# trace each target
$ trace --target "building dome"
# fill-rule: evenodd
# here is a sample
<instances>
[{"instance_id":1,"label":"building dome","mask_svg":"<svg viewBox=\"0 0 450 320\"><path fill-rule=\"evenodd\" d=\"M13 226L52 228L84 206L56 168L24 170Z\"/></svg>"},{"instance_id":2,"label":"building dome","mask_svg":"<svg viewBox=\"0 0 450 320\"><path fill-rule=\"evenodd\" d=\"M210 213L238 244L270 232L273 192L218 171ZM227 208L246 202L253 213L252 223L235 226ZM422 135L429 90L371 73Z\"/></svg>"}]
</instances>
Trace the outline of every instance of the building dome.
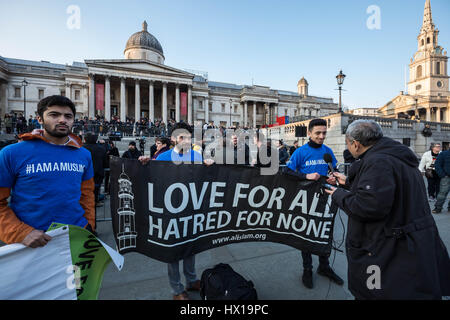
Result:
<instances>
[{"instance_id":1,"label":"building dome","mask_svg":"<svg viewBox=\"0 0 450 320\"><path fill-rule=\"evenodd\" d=\"M299 95L308 96L308 83L304 77L302 77L298 82L297 86L298 88L298 93Z\"/></svg>"},{"instance_id":2,"label":"building dome","mask_svg":"<svg viewBox=\"0 0 450 320\"><path fill-rule=\"evenodd\" d=\"M142 25L143 26L142 31L137 32L132 35L128 40L124 52L126 59L141 59L150 60L159 63L163 63L164 59L164 55L162 47L158 40L151 34L147 30L147 24L145 20Z\"/></svg>"},{"instance_id":3,"label":"building dome","mask_svg":"<svg viewBox=\"0 0 450 320\"><path fill-rule=\"evenodd\" d=\"M308 84L307 80L303 77L298 81L298 85L308 85Z\"/></svg>"}]
</instances>

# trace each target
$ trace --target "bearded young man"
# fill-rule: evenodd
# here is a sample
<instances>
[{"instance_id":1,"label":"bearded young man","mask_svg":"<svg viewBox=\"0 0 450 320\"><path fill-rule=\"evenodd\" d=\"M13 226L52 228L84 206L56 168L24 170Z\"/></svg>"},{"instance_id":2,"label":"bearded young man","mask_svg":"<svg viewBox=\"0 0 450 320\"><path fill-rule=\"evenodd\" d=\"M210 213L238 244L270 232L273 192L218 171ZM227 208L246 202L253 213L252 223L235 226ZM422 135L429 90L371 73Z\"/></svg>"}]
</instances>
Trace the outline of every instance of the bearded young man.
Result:
<instances>
[{"instance_id":1,"label":"bearded young man","mask_svg":"<svg viewBox=\"0 0 450 320\"><path fill-rule=\"evenodd\" d=\"M76 111L75 106L71 100L62 96L49 96L40 101L37 108L39 122L44 129L24 134L18 137L23 141L4 148L0 152L0 240L8 244L13 243L21 243L32 248L44 246L52 238L44 233L53 222L75 225L94 231L95 225L95 215L93 166L90 152L82 147L82 143L79 138L71 133ZM11 196L9 205L7 200Z\"/></svg>"}]
</instances>

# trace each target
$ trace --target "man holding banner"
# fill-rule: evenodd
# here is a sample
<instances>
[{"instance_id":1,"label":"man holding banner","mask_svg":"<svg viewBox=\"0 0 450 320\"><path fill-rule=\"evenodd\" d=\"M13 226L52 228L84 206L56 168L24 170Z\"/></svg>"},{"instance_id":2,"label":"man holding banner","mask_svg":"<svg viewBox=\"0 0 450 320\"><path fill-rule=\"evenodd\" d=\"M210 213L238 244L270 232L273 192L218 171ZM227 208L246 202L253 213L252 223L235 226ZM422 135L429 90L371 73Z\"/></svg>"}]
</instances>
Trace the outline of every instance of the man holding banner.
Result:
<instances>
[{"instance_id":1,"label":"man holding banner","mask_svg":"<svg viewBox=\"0 0 450 320\"><path fill-rule=\"evenodd\" d=\"M287 166L290 170L299 172L305 179L318 181L320 176L328 176L328 165L323 159L325 154L331 154L333 161L332 166L335 167L337 162L331 149L323 144L327 133L327 124L325 120L321 119L313 119L308 126L308 132L310 139L308 143L295 150L291 157L290 161ZM344 282L332 269L329 265L329 261L328 256L319 256L319 261L318 274L327 277L341 286ZM303 266L304 270L302 278L303 284L308 288L313 289L312 268L312 255L308 252L302 251ZM331 178L327 182L334 183Z\"/></svg>"},{"instance_id":2,"label":"man holding banner","mask_svg":"<svg viewBox=\"0 0 450 320\"><path fill-rule=\"evenodd\" d=\"M181 122L174 125L171 138L175 145L173 149L167 151L159 155L156 159L156 161L171 161L175 163L194 163L201 164L203 160L201 154L193 150L191 141L192 131L191 127L187 123ZM179 261L171 263L168 263L168 270L169 282L173 292L173 300L190 300L180 279ZM187 291L200 291L200 282L196 275L195 264L195 254L183 259L183 269L187 284ZM150 160L150 156L142 156L138 159L142 164L146 164Z\"/></svg>"}]
</instances>

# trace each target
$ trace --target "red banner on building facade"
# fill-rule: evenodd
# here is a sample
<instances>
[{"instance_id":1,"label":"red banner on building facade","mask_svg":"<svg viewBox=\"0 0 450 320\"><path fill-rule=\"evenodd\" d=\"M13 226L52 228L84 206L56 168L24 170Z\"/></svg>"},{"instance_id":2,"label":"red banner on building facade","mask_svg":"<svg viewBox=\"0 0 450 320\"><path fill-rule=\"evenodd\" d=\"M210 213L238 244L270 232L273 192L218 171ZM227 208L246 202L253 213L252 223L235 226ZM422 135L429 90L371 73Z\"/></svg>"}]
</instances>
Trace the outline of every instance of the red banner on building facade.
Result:
<instances>
[{"instance_id":1,"label":"red banner on building facade","mask_svg":"<svg viewBox=\"0 0 450 320\"><path fill-rule=\"evenodd\" d=\"M187 115L187 93L185 92L181 92L181 116L183 116Z\"/></svg>"},{"instance_id":2,"label":"red banner on building facade","mask_svg":"<svg viewBox=\"0 0 450 320\"><path fill-rule=\"evenodd\" d=\"M104 84L96 84L96 110L104 110Z\"/></svg>"}]
</instances>

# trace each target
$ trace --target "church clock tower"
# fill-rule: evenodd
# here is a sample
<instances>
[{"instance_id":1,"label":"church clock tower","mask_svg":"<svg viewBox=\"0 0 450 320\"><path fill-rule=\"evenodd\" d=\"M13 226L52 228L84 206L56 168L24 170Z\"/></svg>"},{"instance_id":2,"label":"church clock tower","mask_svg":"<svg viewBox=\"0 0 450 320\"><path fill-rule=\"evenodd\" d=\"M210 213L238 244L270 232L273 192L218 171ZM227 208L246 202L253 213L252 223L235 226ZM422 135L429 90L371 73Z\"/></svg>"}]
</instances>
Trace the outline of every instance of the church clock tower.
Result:
<instances>
[{"instance_id":1,"label":"church clock tower","mask_svg":"<svg viewBox=\"0 0 450 320\"><path fill-rule=\"evenodd\" d=\"M413 57L409 66L410 71L409 75L408 90L408 94L414 96L436 96L447 95L449 88L449 77L447 71L447 64L448 60L447 53L442 47L438 45L438 30L433 23L430 0L426 0L423 19L423 23L418 36L418 50Z\"/></svg>"}]
</instances>

